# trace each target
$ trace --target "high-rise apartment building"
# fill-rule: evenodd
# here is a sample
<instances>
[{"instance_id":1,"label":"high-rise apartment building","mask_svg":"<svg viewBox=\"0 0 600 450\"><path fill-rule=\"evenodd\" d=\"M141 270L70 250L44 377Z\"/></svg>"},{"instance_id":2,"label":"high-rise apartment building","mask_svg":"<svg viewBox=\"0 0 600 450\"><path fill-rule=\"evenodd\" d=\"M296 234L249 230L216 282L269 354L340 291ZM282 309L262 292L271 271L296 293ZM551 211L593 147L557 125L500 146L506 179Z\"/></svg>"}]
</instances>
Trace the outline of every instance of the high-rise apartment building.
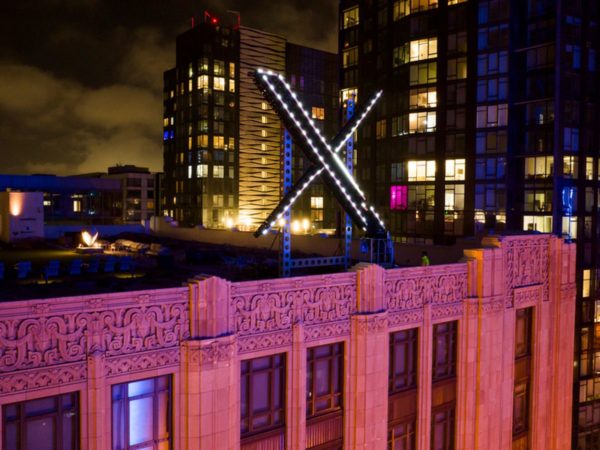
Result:
<instances>
[{"instance_id":1,"label":"high-rise apartment building","mask_svg":"<svg viewBox=\"0 0 600 450\"><path fill-rule=\"evenodd\" d=\"M260 67L286 75L315 119L321 121L326 131L332 130L338 121L337 84L337 55L288 43L284 37L245 27L222 25L218 19L210 18L177 37L176 67L164 73L164 155L166 212L185 225L200 225L217 228L236 226L242 229L255 229L276 206L281 197L281 176L283 132L278 116L274 113L254 83L251 72ZM314 228L330 227L334 224L336 207L332 197L323 194L323 187L317 184L295 211L295 218L310 219ZM296 151L295 161L298 172L302 167L302 159Z\"/></svg>"},{"instance_id":2,"label":"high-rise apartment building","mask_svg":"<svg viewBox=\"0 0 600 450\"><path fill-rule=\"evenodd\" d=\"M379 88L385 91L375 113L368 119L356 143L358 177L398 241L443 243L492 230L531 230L569 235L577 244L577 282L578 308L575 345L574 448L600 449L600 339L600 303L595 292L599 261L597 208L600 196L598 93L599 78L596 58L599 45L598 26L600 3L592 0L341 0L340 5L341 100L355 93L359 104Z\"/></svg>"}]
</instances>

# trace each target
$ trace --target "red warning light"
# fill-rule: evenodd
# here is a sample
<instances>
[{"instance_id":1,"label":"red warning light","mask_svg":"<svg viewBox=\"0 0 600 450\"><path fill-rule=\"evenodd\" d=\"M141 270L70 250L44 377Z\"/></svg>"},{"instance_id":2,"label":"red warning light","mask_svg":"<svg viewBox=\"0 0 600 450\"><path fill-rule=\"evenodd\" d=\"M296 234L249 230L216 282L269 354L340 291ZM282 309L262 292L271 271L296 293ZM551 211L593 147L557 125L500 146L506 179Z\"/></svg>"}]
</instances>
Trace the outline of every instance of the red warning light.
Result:
<instances>
[{"instance_id":1,"label":"red warning light","mask_svg":"<svg viewBox=\"0 0 600 450\"><path fill-rule=\"evenodd\" d=\"M216 24L218 23L218 19L214 17L211 19L212 24Z\"/></svg>"}]
</instances>

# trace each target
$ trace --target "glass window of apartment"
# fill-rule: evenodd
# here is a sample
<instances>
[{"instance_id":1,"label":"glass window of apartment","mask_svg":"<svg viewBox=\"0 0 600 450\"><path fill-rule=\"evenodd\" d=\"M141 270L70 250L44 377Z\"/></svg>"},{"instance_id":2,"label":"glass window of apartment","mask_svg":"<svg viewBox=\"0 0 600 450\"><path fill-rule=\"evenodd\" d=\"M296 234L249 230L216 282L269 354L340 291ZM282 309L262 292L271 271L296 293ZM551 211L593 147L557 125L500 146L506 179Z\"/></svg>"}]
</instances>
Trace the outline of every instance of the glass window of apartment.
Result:
<instances>
[{"instance_id":1,"label":"glass window of apartment","mask_svg":"<svg viewBox=\"0 0 600 450\"><path fill-rule=\"evenodd\" d=\"M465 188L464 184L446 184L445 189L445 209L451 211L460 211L464 210L464 206Z\"/></svg>"},{"instance_id":2,"label":"glass window of apartment","mask_svg":"<svg viewBox=\"0 0 600 450\"><path fill-rule=\"evenodd\" d=\"M387 126L387 122L386 119L381 119L376 122L376 139L381 139L386 137Z\"/></svg>"},{"instance_id":3,"label":"glass window of apartment","mask_svg":"<svg viewBox=\"0 0 600 450\"><path fill-rule=\"evenodd\" d=\"M323 209L323 197L321 196L311 196L310 204L311 202L311 208L316 209Z\"/></svg>"},{"instance_id":4,"label":"glass window of apartment","mask_svg":"<svg viewBox=\"0 0 600 450\"><path fill-rule=\"evenodd\" d=\"M410 0L398 0L393 3L393 20L396 21L410 14Z\"/></svg>"},{"instance_id":5,"label":"glass window of apartment","mask_svg":"<svg viewBox=\"0 0 600 450\"><path fill-rule=\"evenodd\" d=\"M535 189L525 189L524 211L529 212L552 212L552 191Z\"/></svg>"},{"instance_id":6,"label":"glass window of apartment","mask_svg":"<svg viewBox=\"0 0 600 450\"><path fill-rule=\"evenodd\" d=\"M225 144L225 140L224 136L214 136L213 139L213 148L216 149L224 149Z\"/></svg>"},{"instance_id":7,"label":"glass window of apartment","mask_svg":"<svg viewBox=\"0 0 600 450\"><path fill-rule=\"evenodd\" d=\"M404 185L391 185L390 188L390 210L406 210L408 206L408 186Z\"/></svg>"},{"instance_id":8,"label":"glass window of apartment","mask_svg":"<svg viewBox=\"0 0 600 450\"><path fill-rule=\"evenodd\" d=\"M435 108L437 105L437 92L435 88L421 88L417 89L411 89L409 96L409 106L411 109L430 108Z\"/></svg>"},{"instance_id":9,"label":"glass window of apartment","mask_svg":"<svg viewBox=\"0 0 600 450\"><path fill-rule=\"evenodd\" d=\"M311 115L313 119L320 120L324 120L325 118L325 109L322 107L312 107L311 110Z\"/></svg>"},{"instance_id":10,"label":"glass window of apartment","mask_svg":"<svg viewBox=\"0 0 600 450\"><path fill-rule=\"evenodd\" d=\"M153 450L172 449L172 416L171 379L170 375L115 385L112 388L112 450L144 449Z\"/></svg>"},{"instance_id":11,"label":"glass window of apartment","mask_svg":"<svg viewBox=\"0 0 600 450\"><path fill-rule=\"evenodd\" d=\"M310 416L335 410L341 409L343 398L343 343L334 344L321 346L307 349L307 415Z\"/></svg>"},{"instance_id":12,"label":"glass window of apartment","mask_svg":"<svg viewBox=\"0 0 600 450\"><path fill-rule=\"evenodd\" d=\"M533 308L524 308L516 310L515 335L515 371L514 388L513 411L513 441L519 441L519 446L516 448L527 448L527 437L529 425L530 384L531 372L532 332Z\"/></svg>"},{"instance_id":13,"label":"glass window of apartment","mask_svg":"<svg viewBox=\"0 0 600 450\"><path fill-rule=\"evenodd\" d=\"M3 439L3 448L9 450L79 450L79 400L77 392L32 400L2 406L3 418L2 431Z\"/></svg>"},{"instance_id":14,"label":"glass window of apartment","mask_svg":"<svg viewBox=\"0 0 600 450\"><path fill-rule=\"evenodd\" d=\"M428 84L435 83L437 79L437 66L436 62L428 62L424 63L415 64L410 66L409 75L409 83L411 86L423 84Z\"/></svg>"},{"instance_id":15,"label":"glass window of apartment","mask_svg":"<svg viewBox=\"0 0 600 450\"><path fill-rule=\"evenodd\" d=\"M198 165L197 166L197 177L200 178L204 178L208 177L208 164L200 164Z\"/></svg>"},{"instance_id":16,"label":"glass window of apartment","mask_svg":"<svg viewBox=\"0 0 600 450\"><path fill-rule=\"evenodd\" d=\"M508 111L507 104L500 104L496 105L477 106L477 128L500 127L507 125Z\"/></svg>"},{"instance_id":17,"label":"glass window of apartment","mask_svg":"<svg viewBox=\"0 0 600 450\"><path fill-rule=\"evenodd\" d=\"M529 157L525 158L525 177L529 179L534 178L539 179L543 179L551 177L553 173L553 156L539 156L537 157Z\"/></svg>"},{"instance_id":18,"label":"glass window of apartment","mask_svg":"<svg viewBox=\"0 0 600 450\"><path fill-rule=\"evenodd\" d=\"M213 168L213 178L224 178L224 166L222 165L214 165Z\"/></svg>"},{"instance_id":19,"label":"glass window of apartment","mask_svg":"<svg viewBox=\"0 0 600 450\"><path fill-rule=\"evenodd\" d=\"M451 321L434 325L433 336L434 334L433 363L433 379L437 380L455 376L456 374L456 349L457 327L457 321Z\"/></svg>"},{"instance_id":20,"label":"glass window of apartment","mask_svg":"<svg viewBox=\"0 0 600 450\"><path fill-rule=\"evenodd\" d=\"M389 378L389 392L392 393L414 388L417 386L418 338L418 329L414 328L413 329L405 330L390 334L390 355Z\"/></svg>"},{"instance_id":21,"label":"glass window of apartment","mask_svg":"<svg viewBox=\"0 0 600 450\"><path fill-rule=\"evenodd\" d=\"M285 423L285 353L265 357L241 361L241 433L243 437L257 433L283 427Z\"/></svg>"},{"instance_id":22,"label":"glass window of apartment","mask_svg":"<svg viewBox=\"0 0 600 450\"><path fill-rule=\"evenodd\" d=\"M197 87L199 90L204 89L208 89L209 87L209 79L208 75L202 75L197 77Z\"/></svg>"},{"instance_id":23,"label":"glass window of apartment","mask_svg":"<svg viewBox=\"0 0 600 450\"><path fill-rule=\"evenodd\" d=\"M445 177L446 181L456 181L465 180L465 159L450 159L445 161Z\"/></svg>"},{"instance_id":24,"label":"glass window of apartment","mask_svg":"<svg viewBox=\"0 0 600 450\"><path fill-rule=\"evenodd\" d=\"M359 7L355 6L346 10L342 12L342 29L350 28L359 24Z\"/></svg>"},{"instance_id":25,"label":"glass window of apartment","mask_svg":"<svg viewBox=\"0 0 600 450\"><path fill-rule=\"evenodd\" d=\"M436 130L436 111L424 111L422 112L409 113L409 119L408 123L409 129L409 133L419 133L432 132Z\"/></svg>"},{"instance_id":26,"label":"glass window of apartment","mask_svg":"<svg viewBox=\"0 0 600 450\"><path fill-rule=\"evenodd\" d=\"M563 156L563 176L567 178L576 179L578 178L577 168L578 164L578 156Z\"/></svg>"},{"instance_id":27,"label":"glass window of apartment","mask_svg":"<svg viewBox=\"0 0 600 450\"><path fill-rule=\"evenodd\" d=\"M213 82L214 90L217 91L224 91L225 89L225 78L223 77L214 77Z\"/></svg>"},{"instance_id":28,"label":"glass window of apartment","mask_svg":"<svg viewBox=\"0 0 600 450\"><path fill-rule=\"evenodd\" d=\"M594 162L592 157L586 157L585 162L586 160L585 171L585 179L588 180L593 180Z\"/></svg>"},{"instance_id":29,"label":"glass window of apartment","mask_svg":"<svg viewBox=\"0 0 600 450\"><path fill-rule=\"evenodd\" d=\"M408 161L408 182L421 181L435 181L436 164L435 160L426 160L416 161Z\"/></svg>"},{"instance_id":30,"label":"glass window of apartment","mask_svg":"<svg viewBox=\"0 0 600 450\"><path fill-rule=\"evenodd\" d=\"M545 215L543 216L535 216L523 215L523 229L529 231L538 231L544 233L552 233L552 216Z\"/></svg>"},{"instance_id":31,"label":"glass window of apartment","mask_svg":"<svg viewBox=\"0 0 600 450\"><path fill-rule=\"evenodd\" d=\"M447 79L450 80L463 79L467 78L467 64L466 57L462 57L464 58L449 59L447 66Z\"/></svg>"},{"instance_id":32,"label":"glass window of apartment","mask_svg":"<svg viewBox=\"0 0 600 450\"><path fill-rule=\"evenodd\" d=\"M429 10L427 9L437 8L438 4L438 0L411 0L411 12L415 12Z\"/></svg>"},{"instance_id":33,"label":"glass window of apartment","mask_svg":"<svg viewBox=\"0 0 600 450\"><path fill-rule=\"evenodd\" d=\"M346 68L353 66L357 64L358 64L358 47L353 47L342 51L344 52L343 53L342 55L343 59L343 67Z\"/></svg>"},{"instance_id":34,"label":"glass window of apartment","mask_svg":"<svg viewBox=\"0 0 600 450\"><path fill-rule=\"evenodd\" d=\"M215 59L213 67L214 75L219 76L224 76L225 74L225 65L224 61Z\"/></svg>"},{"instance_id":35,"label":"glass window of apartment","mask_svg":"<svg viewBox=\"0 0 600 450\"><path fill-rule=\"evenodd\" d=\"M455 407L453 402L452 405L445 408L439 408L432 412L432 425L431 448L433 450L450 450L454 449L454 435Z\"/></svg>"}]
</instances>

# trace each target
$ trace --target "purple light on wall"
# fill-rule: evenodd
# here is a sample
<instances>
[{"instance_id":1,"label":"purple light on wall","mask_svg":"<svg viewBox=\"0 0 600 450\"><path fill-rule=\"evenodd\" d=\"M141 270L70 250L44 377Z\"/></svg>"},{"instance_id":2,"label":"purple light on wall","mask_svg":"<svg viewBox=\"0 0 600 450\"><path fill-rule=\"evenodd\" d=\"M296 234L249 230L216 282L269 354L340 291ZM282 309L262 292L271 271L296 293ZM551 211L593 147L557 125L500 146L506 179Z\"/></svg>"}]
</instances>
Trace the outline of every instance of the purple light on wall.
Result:
<instances>
[{"instance_id":1,"label":"purple light on wall","mask_svg":"<svg viewBox=\"0 0 600 450\"><path fill-rule=\"evenodd\" d=\"M408 205L408 186L404 185L392 185L390 189L390 210L406 210Z\"/></svg>"}]
</instances>

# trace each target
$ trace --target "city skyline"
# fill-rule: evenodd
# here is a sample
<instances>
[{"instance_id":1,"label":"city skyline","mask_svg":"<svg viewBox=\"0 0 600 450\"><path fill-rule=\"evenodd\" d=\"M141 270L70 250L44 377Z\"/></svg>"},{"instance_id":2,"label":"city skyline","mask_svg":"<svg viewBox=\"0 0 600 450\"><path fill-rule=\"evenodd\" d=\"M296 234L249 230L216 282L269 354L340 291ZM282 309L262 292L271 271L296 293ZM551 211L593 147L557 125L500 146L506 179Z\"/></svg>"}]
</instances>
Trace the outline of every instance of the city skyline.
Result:
<instances>
[{"instance_id":1,"label":"city skyline","mask_svg":"<svg viewBox=\"0 0 600 450\"><path fill-rule=\"evenodd\" d=\"M228 10L239 11L243 25L282 35L294 43L335 51L337 44L337 1L305 2L291 1L274 4L269 2L217 1L181 1L168 5L156 2L130 2L124 6L116 2L85 1L76 3L65 0L46 0L42 2L7 5L0 33L3 44L0 50L0 145L4 149L0 173L50 173L61 175L98 171L119 163L147 166L153 171L162 171L162 72L174 64L175 36L190 28L192 15L198 22L206 9L225 19Z\"/></svg>"}]
</instances>

